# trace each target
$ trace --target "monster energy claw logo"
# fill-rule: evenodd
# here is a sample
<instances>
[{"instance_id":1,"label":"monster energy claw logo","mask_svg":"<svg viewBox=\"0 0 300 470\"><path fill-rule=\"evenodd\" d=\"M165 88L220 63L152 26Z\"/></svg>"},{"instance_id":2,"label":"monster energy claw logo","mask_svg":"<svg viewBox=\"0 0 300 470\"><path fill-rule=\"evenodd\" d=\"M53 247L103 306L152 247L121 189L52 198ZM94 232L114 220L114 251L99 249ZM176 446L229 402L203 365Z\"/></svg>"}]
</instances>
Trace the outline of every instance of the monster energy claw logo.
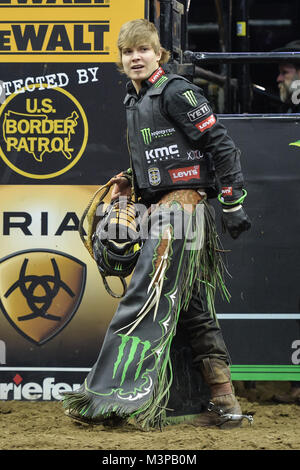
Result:
<instances>
[{"instance_id":1,"label":"monster energy claw logo","mask_svg":"<svg viewBox=\"0 0 300 470\"><path fill-rule=\"evenodd\" d=\"M188 101L192 106L197 106L197 100L193 91L191 90L189 90L183 93L183 95Z\"/></svg>"},{"instance_id":2,"label":"monster energy claw logo","mask_svg":"<svg viewBox=\"0 0 300 470\"><path fill-rule=\"evenodd\" d=\"M152 139L151 133L151 129L149 128L145 128L141 130L142 135L144 143L147 145L151 143Z\"/></svg>"},{"instance_id":3,"label":"monster energy claw logo","mask_svg":"<svg viewBox=\"0 0 300 470\"><path fill-rule=\"evenodd\" d=\"M142 342L139 337L133 336L127 336L122 334L118 334L121 339L121 343L118 350L118 356L114 364L113 374L113 378L115 378L119 368L123 362L120 384L121 385L124 383L129 366L132 365L132 370L135 371L134 382L138 379L140 375L145 357L146 352L150 349L151 345L150 341Z\"/></svg>"}]
</instances>

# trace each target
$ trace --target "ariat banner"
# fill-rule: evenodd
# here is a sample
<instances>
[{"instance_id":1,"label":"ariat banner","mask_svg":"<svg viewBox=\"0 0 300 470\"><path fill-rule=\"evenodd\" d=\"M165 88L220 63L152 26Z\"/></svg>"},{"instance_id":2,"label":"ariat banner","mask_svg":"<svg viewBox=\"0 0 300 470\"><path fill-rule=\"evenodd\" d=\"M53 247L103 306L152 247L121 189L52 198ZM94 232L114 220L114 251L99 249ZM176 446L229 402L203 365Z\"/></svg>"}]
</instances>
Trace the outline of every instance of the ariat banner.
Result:
<instances>
[{"instance_id":1,"label":"ariat banner","mask_svg":"<svg viewBox=\"0 0 300 470\"><path fill-rule=\"evenodd\" d=\"M45 367L80 366L84 363L89 363L95 353L95 349L103 337L116 305L115 301L109 296L104 287L96 265L82 243L78 233L79 221L86 205L96 190L96 186L0 185L0 200L6 203L1 205L0 239L0 322L1 340L5 342L7 351L7 362L11 365L26 364ZM111 279L110 283L117 293L119 289L118 280Z\"/></svg>"},{"instance_id":2,"label":"ariat banner","mask_svg":"<svg viewBox=\"0 0 300 470\"><path fill-rule=\"evenodd\" d=\"M26 60L32 62L116 62L118 53L116 43L119 30L122 24L134 18L143 18L145 14L145 0L0 0L0 60L7 62L18 62Z\"/></svg>"}]
</instances>

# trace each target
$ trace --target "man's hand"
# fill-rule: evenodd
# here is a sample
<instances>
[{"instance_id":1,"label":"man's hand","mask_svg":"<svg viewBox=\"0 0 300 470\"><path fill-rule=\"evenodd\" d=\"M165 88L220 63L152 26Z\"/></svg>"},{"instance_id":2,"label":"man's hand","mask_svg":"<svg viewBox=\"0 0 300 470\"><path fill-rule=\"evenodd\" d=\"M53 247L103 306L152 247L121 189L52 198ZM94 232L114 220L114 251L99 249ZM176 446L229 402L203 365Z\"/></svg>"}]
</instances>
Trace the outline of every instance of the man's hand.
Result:
<instances>
[{"instance_id":1,"label":"man's hand","mask_svg":"<svg viewBox=\"0 0 300 470\"><path fill-rule=\"evenodd\" d=\"M227 229L233 239L237 239L242 232L249 230L251 226L251 222L248 216L241 205L237 207L229 210L223 209L222 220L223 231L226 232Z\"/></svg>"},{"instance_id":2,"label":"man's hand","mask_svg":"<svg viewBox=\"0 0 300 470\"><path fill-rule=\"evenodd\" d=\"M112 201L122 196L123 197L130 197L131 195L131 186L127 178L123 177L121 173L112 178L111 181L114 185L112 189L111 197L111 201Z\"/></svg>"}]
</instances>

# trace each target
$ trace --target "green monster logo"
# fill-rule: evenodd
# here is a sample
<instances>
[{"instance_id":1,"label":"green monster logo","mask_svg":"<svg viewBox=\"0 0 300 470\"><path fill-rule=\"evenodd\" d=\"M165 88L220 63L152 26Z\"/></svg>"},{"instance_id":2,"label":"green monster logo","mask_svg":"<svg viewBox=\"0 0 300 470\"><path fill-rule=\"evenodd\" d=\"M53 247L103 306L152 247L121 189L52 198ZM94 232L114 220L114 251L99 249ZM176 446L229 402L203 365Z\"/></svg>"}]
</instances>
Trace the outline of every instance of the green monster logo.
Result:
<instances>
[{"instance_id":1,"label":"green monster logo","mask_svg":"<svg viewBox=\"0 0 300 470\"><path fill-rule=\"evenodd\" d=\"M197 100L193 91L191 90L189 90L183 93L183 95L188 101L192 106L197 106Z\"/></svg>"},{"instance_id":2,"label":"green monster logo","mask_svg":"<svg viewBox=\"0 0 300 470\"><path fill-rule=\"evenodd\" d=\"M293 142L288 145L292 146L295 146L300 147L300 140Z\"/></svg>"},{"instance_id":3,"label":"green monster logo","mask_svg":"<svg viewBox=\"0 0 300 470\"><path fill-rule=\"evenodd\" d=\"M149 145L151 142L152 141L151 130L150 128L145 128L141 130L142 135L144 143L147 145Z\"/></svg>"},{"instance_id":4,"label":"green monster logo","mask_svg":"<svg viewBox=\"0 0 300 470\"><path fill-rule=\"evenodd\" d=\"M118 356L114 364L113 375L114 379L120 367L123 367L120 384L121 385L124 383L129 366L131 366L131 370L135 371L134 382L139 378L143 364L146 352L150 349L151 345L150 341L142 342L139 337L133 336L128 336L121 334L119 334L121 341L118 352ZM121 366L121 362L123 365Z\"/></svg>"},{"instance_id":5,"label":"green monster logo","mask_svg":"<svg viewBox=\"0 0 300 470\"><path fill-rule=\"evenodd\" d=\"M157 88L161 86L164 82L168 80L168 77L164 76L163 76L155 83L154 88Z\"/></svg>"}]
</instances>

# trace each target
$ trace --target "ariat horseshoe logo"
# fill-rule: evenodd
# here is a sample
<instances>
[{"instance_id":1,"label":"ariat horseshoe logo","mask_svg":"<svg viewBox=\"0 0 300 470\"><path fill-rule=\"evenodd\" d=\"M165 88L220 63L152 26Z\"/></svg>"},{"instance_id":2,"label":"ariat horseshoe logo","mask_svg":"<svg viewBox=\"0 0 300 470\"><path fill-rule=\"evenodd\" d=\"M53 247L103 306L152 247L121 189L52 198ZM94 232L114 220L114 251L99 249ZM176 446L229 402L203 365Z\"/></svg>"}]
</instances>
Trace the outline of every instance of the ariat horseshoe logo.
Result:
<instances>
[{"instance_id":1,"label":"ariat horseshoe logo","mask_svg":"<svg viewBox=\"0 0 300 470\"><path fill-rule=\"evenodd\" d=\"M0 305L9 322L24 336L35 343L40 345L51 339L63 329L75 314L80 304L84 292L86 276L86 267L84 263L66 254L53 251L40 250L16 253L0 261Z\"/></svg>"},{"instance_id":2,"label":"ariat horseshoe logo","mask_svg":"<svg viewBox=\"0 0 300 470\"><path fill-rule=\"evenodd\" d=\"M39 317L55 321L59 321L62 319L58 316L47 313L48 308L51 306L53 300L56 296L61 286L72 298L75 295L72 291L60 278L60 273L58 269L57 264L53 257L51 260L54 272L54 276L44 275L45 276L30 275L26 275L26 269L29 259L25 258L21 268L19 278L9 289L5 294L5 298L12 294L16 288L20 288L21 291L26 300L29 307L32 311L32 313L18 317L19 322L37 318ZM40 286L45 293L45 295L40 296L34 295L34 291L39 288ZM53 287L49 284L53 282Z\"/></svg>"}]
</instances>

